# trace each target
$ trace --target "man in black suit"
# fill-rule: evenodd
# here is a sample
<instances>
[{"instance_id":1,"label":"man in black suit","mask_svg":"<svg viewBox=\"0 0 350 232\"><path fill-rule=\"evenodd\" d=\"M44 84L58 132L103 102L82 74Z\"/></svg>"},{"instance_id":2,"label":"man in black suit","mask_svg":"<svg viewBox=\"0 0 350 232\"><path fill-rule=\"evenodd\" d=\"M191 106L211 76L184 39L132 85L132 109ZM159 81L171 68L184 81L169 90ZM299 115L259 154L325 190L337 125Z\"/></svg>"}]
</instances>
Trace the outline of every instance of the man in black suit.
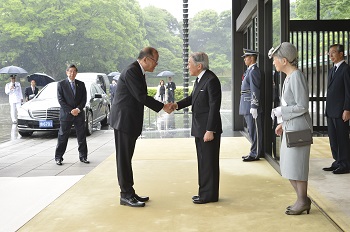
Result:
<instances>
[{"instance_id":1,"label":"man in black suit","mask_svg":"<svg viewBox=\"0 0 350 232\"><path fill-rule=\"evenodd\" d=\"M153 72L158 63L159 54L157 50L151 47L146 47L140 51L137 60L124 69L120 75L111 108L110 117L110 126L114 129L116 152L117 173L119 185L121 190L120 204L135 207L141 207L145 206L145 202L149 200L149 197L142 197L137 195L133 187L134 184L131 159L132 161L136 141L142 131L144 112L144 105L158 113L162 108L170 114L171 108L170 104L165 105L147 94L147 86L145 78L145 71Z\"/></svg>"},{"instance_id":2,"label":"man in black suit","mask_svg":"<svg viewBox=\"0 0 350 232\"><path fill-rule=\"evenodd\" d=\"M27 87L26 86L25 93L25 100L28 101L36 95L38 94L38 90L39 90L36 86L36 82L35 80L31 80L31 86ZM32 95L34 96L31 96Z\"/></svg>"},{"instance_id":3,"label":"man in black suit","mask_svg":"<svg viewBox=\"0 0 350 232\"><path fill-rule=\"evenodd\" d=\"M217 202L219 195L219 158L220 142L222 130L222 126L220 113L221 99L221 85L219 80L215 74L209 70L209 62L207 54L202 52L192 53L189 59L188 67L191 76L197 76L197 78L191 95L178 102L173 104L173 108L178 110L192 105L192 120L191 135L195 137L196 148L197 152L198 170L198 180L199 186L198 195L191 197L194 204L204 204L210 202Z\"/></svg>"},{"instance_id":4,"label":"man in black suit","mask_svg":"<svg viewBox=\"0 0 350 232\"><path fill-rule=\"evenodd\" d=\"M326 104L326 112L328 129L328 133L333 159L335 160L330 167L323 168L324 171L331 171L335 174L340 174L349 173L350 167L350 149L349 130L350 108L350 66L344 62L344 46L340 44L335 44L330 46L329 53L330 58L334 64L333 68L329 71Z\"/></svg>"},{"instance_id":5,"label":"man in black suit","mask_svg":"<svg viewBox=\"0 0 350 232\"><path fill-rule=\"evenodd\" d=\"M64 153L65 153L72 125L74 124L75 129L77 137L78 143L79 158L81 162L85 163L89 163L87 157L87 153L88 153L86 140L85 121L85 117L84 108L86 104L87 98L87 94L84 82L75 79L78 70L77 70L76 66L72 64L66 69L67 78L57 83L57 93L58 101L60 105L60 127L58 135L58 142L56 147L55 156L55 160L57 165L62 165L63 157Z\"/></svg>"},{"instance_id":6,"label":"man in black suit","mask_svg":"<svg viewBox=\"0 0 350 232\"><path fill-rule=\"evenodd\" d=\"M173 103L175 100L175 94L176 84L172 81L172 77L168 77L168 84L167 82L166 87L168 91L168 102L169 102Z\"/></svg>"}]
</instances>

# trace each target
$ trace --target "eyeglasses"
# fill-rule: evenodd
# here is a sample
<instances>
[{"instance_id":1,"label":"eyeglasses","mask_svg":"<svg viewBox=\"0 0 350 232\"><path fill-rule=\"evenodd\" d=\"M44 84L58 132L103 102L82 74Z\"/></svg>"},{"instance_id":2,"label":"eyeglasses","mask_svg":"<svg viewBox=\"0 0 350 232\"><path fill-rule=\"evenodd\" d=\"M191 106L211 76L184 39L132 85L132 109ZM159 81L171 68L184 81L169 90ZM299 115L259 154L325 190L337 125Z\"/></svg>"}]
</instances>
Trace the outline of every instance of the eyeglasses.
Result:
<instances>
[{"instance_id":1,"label":"eyeglasses","mask_svg":"<svg viewBox=\"0 0 350 232\"><path fill-rule=\"evenodd\" d=\"M330 55L328 56L333 55L338 53L338 51L330 51L332 52L328 52L327 55Z\"/></svg>"},{"instance_id":2,"label":"eyeglasses","mask_svg":"<svg viewBox=\"0 0 350 232\"><path fill-rule=\"evenodd\" d=\"M157 61L153 58L149 56L146 57L150 58L153 62L154 61L156 65L158 65L158 61Z\"/></svg>"}]
</instances>

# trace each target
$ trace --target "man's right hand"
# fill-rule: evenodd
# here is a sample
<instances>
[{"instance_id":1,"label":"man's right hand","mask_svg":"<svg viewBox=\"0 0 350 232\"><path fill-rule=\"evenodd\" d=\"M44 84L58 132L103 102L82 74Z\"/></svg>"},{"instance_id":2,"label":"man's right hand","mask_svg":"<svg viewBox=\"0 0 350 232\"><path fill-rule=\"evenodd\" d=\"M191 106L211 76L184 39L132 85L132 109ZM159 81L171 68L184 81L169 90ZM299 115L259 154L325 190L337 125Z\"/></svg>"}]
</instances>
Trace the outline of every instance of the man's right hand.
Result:
<instances>
[{"instance_id":1,"label":"man's right hand","mask_svg":"<svg viewBox=\"0 0 350 232\"><path fill-rule=\"evenodd\" d=\"M173 112L174 111L173 106L172 108L173 103L166 103L168 104L164 104L163 109L163 110L169 114Z\"/></svg>"}]
</instances>

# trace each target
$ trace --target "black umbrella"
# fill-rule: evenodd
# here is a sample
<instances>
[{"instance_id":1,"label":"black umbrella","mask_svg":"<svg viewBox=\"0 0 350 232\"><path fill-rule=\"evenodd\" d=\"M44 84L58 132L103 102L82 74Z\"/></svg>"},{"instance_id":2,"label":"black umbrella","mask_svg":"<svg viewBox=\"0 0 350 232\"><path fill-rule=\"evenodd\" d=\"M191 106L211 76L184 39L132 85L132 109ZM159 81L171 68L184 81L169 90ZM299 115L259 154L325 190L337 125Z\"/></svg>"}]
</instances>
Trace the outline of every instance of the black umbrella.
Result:
<instances>
[{"instance_id":1,"label":"black umbrella","mask_svg":"<svg viewBox=\"0 0 350 232\"><path fill-rule=\"evenodd\" d=\"M34 80L36 81L36 85L39 86L46 86L48 83L55 82L55 79L48 75L43 73L35 73L27 76L28 82L32 82L30 81Z\"/></svg>"},{"instance_id":2,"label":"black umbrella","mask_svg":"<svg viewBox=\"0 0 350 232\"><path fill-rule=\"evenodd\" d=\"M26 74L27 72L27 71L20 67L14 66L9 66L5 67L1 69L0 70L0 74Z\"/></svg>"}]
</instances>

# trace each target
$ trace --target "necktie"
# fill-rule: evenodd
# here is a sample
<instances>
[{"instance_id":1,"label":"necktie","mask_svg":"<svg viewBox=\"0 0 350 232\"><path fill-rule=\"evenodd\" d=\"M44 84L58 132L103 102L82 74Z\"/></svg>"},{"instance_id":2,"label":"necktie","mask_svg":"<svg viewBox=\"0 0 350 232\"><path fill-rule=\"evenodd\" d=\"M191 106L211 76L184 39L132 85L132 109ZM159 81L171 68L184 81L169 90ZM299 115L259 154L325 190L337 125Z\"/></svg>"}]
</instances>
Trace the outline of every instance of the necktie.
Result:
<instances>
[{"instance_id":1,"label":"necktie","mask_svg":"<svg viewBox=\"0 0 350 232\"><path fill-rule=\"evenodd\" d=\"M337 66L334 66L332 69L331 76L331 80L332 80L337 69Z\"/></svg>"},{"instance_id":2,"label":"necktie","mask_svg":"<svg viewBox=\"0 0 350 232\"><path fill-rule=\"evenodd\" d=\"M197 77L194 84L193 91L194 92L198 83L199 78Z\"/></svg>"},{"instance_id":3,"label":"necktie","mask_svg":"<svg viewBox=\"0 0 350 232\"><path fill-rule=\"evenodd\" d=\"M34 95L35 89L35 88L32 88L32 92Z\"/></svg>"},{"instance_id":4,"label":"necktie","mask_svg":"<svg viewBox=\"0 0 350 232\"><path fill-rule=\"evenodd\" d=\"M75 83L76 82L71 82L71 86L74 96L76 94Z\"/></svg>"}]
</instances>

